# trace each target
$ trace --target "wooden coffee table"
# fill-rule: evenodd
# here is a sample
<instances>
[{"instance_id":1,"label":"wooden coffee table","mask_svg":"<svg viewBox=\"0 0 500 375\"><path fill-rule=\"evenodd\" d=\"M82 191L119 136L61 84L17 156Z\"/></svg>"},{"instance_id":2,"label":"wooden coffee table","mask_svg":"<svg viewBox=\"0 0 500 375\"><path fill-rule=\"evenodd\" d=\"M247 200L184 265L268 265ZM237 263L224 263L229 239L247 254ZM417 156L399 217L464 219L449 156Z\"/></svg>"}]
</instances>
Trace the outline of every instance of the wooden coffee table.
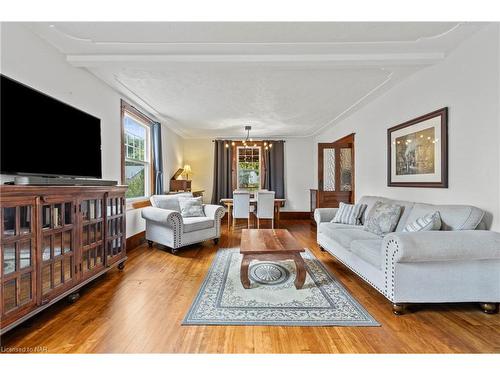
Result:
<instances>
[{"instance_id":1,"label":"wooden coffee table","mask_svg":"<svg viewBox=\"0 0 500 375\"><path fill-rule=\"evenodd\" d=\"M278 261L291 259L294 260L296 267L296 274L295 285L297 289L301 289L305 281L306 275L305 263L300 253L305 251L298 241L285 229L242 229L240 252L243 256L240 273L241 282L244 288L250 288L250 281L248 275L248 271L249 265L252 260L259 260Z\"/></svg>"}]
</instances>

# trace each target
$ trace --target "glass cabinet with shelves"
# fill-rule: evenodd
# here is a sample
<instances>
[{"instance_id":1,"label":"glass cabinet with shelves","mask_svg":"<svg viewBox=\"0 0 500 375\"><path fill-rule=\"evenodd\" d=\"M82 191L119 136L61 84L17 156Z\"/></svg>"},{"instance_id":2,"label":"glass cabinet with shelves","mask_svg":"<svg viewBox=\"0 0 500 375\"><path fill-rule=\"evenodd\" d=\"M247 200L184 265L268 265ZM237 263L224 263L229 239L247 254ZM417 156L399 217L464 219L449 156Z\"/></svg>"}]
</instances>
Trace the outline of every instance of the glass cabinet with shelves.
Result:
<instances>
[{"instance_id":1,"label":"glass cabinet with shelves","mask_svg":"<svg viewBox=\"0 0 500 375\"><path fill-rule=\"evenodd\" d=\"M82 230L82 234L80 239L81 257L80 261L82 278L87 278L103 269L105 265L104 252L104 219L105 213L103 212L104 208L104 194L99 196L87 197L80 201L80 214Z\"/></svg>"},{"instance_id":2,"label":"glass cabinet with shelves","mask_svg":"<svg viewBox=\"0 0 500 375\"><path fill-rule=\"evenodd\" d=\"M74 198L70 197L52 197L45 198L41 205L41 216L40 220L42 224L41 237L41 257L40 261L41 269L41 284L42 304L47 302L62 291L67 289L73 286L77 276L75 267L76 261L75 241L76 231L76 216L75 218L76 204Z\"/></svg>"},{"instance_id":3,"label":"glass cabinet with shelves","mask_svg":"<svg viewBox=\"0 0 500 375\"><path fill-rule=\"evenodd\" d=\"M125 198L126 186L28 186L0 185L0 335L9 330L21 322L63 298L76 299L78 290L87 283L115 267L123 269L126 258L125 214Z\"/></svg>"},{"instance_id":4,"label":"glass cabinet with shelves","mask_svg":"<svg viewBox=\"0 0 500 375\"><path fill-rule=\"evenodd\" d=\"M34 220L36 204L36 200L28 198L19 200L2 200L0 211L1 220L0 229L1 236L0 247L1 262L0 283L0 294L1 298L0 309L1 320L8 322L13 320L17 314L31 311L36 304L36 274L35 269L36 265L35 252L36 245Z\"/></svg>"}]
</instances>

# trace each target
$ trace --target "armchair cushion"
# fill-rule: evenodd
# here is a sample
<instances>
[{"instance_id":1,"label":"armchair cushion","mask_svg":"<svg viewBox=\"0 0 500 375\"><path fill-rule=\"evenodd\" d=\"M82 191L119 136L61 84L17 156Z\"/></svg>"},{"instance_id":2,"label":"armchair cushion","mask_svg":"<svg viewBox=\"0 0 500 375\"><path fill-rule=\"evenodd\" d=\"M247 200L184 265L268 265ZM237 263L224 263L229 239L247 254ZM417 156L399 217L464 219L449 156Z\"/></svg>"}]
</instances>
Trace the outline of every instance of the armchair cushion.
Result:
<instances>
[{"instance_id":1,"label":"armchair cushion","mask_svg":"<svg viewBox=\"0 0 500 375\"><path fill-rule=\"evenodd\" d=\"M386 253L386 256L390 258L394 257L394 263L404 263L432 261L451 261L500 259L500 233L482 230L469 230L467 231L437 231L407 232L391 233L384 238L382 247Z\"/></svg>"},{"instance_id":2,"label":"armchair cushion","mask_svg":"<svg viewBox=\"0 0 500 375\"><path fill-rule=\"evenodd\" d=\"M187 193L183 193L167 195L155 195L151 196L150 200L153 207L156 207L169 210L181 212L180 206L178 201L180 197L192 197L192 193L188 192Z\"/></svg>"},{"instance_id":3,"label":"armchair cushion","mask_svg":"<svg viewBox=\"0 0 500 375\"><path fill-rule=\"evenodd\" d=\"M179 197L179 203L181 215L185 218L190 217L203 217L205 216L203 208L202 197L195 197L197 198L189 197Z\"/></svg>"},{"instance_id":4,"label":"armchair cushion","mask_svg":"<svg viewBox=\"0 0 500 375\"><path fill-rule=\"evenodd\" d=\"M214 227L215 223L214 219L203 216L204 217L184 217L183 220L183 232L186 233L193 232Z\"/></svg>"}]
</instances>

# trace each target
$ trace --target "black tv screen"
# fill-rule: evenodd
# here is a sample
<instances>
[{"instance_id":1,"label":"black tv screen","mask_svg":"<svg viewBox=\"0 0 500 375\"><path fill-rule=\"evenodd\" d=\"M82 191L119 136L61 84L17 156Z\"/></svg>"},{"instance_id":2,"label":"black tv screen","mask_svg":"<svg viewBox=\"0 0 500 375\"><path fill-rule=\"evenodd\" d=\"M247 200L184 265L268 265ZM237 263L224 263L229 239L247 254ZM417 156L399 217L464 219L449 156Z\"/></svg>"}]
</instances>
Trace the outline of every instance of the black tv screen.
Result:
<instances>
[{"instance_id":1,"label":"black tv screen","mask_svg":"<svg viewBox=\"0 0 500 375\"><path fill-rule=\"evenodd\" d=\"M101 150L100 119L55 99L1 74L0 91L0 130L0 154L1 174L54 176L85 177L102 178L101 161Z\"/></svg>"}]
</instances>

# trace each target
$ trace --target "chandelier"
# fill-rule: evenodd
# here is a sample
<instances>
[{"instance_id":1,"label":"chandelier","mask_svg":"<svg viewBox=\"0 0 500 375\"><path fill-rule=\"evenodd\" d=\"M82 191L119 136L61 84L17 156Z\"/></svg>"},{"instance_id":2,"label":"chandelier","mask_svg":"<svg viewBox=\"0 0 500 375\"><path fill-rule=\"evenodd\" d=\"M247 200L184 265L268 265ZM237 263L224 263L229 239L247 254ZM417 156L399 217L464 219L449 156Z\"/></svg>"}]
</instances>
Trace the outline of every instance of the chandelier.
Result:
<instances>
[{"instance_id":1,"label":"chandelier","mask_svg":"<svg viewBox=\"0 0 500 375\"><path fill-rule=\"evenodd\" d=\"M250 136L250 132L252 128L252 127L248 125L244 127L246 132L246 137L240 141L236 140L231 141L231 146L236 146L236 142L241 142L242 145L246 148L253 146L254 147L258 147L258 144ZM267 140L262 140L262 144L265 150L269 150L273 146L272 142ZM225 142L225 148L229 148L230 145L228 140L228 142Z\"/></svg>"}]
</instances>

